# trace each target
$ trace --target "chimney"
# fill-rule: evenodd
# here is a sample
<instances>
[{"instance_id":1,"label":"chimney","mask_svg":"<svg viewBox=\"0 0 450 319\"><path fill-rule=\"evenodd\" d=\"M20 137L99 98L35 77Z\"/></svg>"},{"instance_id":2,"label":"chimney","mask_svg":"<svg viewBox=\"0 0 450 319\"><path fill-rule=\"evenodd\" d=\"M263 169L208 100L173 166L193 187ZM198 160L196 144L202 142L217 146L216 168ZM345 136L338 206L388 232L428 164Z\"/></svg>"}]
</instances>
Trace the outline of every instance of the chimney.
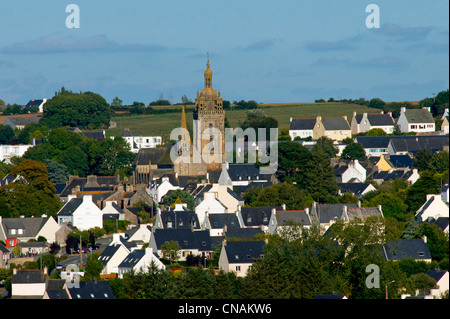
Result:
<instances>
[{"instance_id":1,"label":"chimney","mask_svg":"<svg viewBox=\"0 0 450 319\"><path fill-rule=\"evenodd\" d=\"M290 122L292 122L292 117L290 117Z\"/></svg>"},{"instance_id":2,"label":"chimney","mask_svg":"<svg viewBox=\"0 0 450 319\"><path fill-rule=\"evenodd\" d=\"M92 202L92 195L83 195L83 202Z\"/></svg>"},{"instance_id":3,"label":"chimney","mask_svg":"<svg viewBox=\"0 0 450 319\"><path fill-rule=\"evenodd\" d=\"M46 275L48 275L48 268L46 265L43 270L43 274Z\"/></svg>"},{"instance_id":4,"label":"chimney","mask_svg":"<svg viewBox=\"0 0 450 319\"><path fill-rule=\"evenodd\" d=\"M427 244L427 236L425 235L424 234L422 238L425 244L426 242Z\"/></svg>"},{"instance_id":5,"label":"chimney","mask_svg":"<svg viewBox=\"0 0 450 319\"><path fill-rule=\"evenodd\" d=\"M284 203L281 205L282 209L282 210L286 210L286 204Z\"/></svg>"},{"instance_id":6,"label":"chimney","mask_svg":"<svg viewBox=\"0 0 450 319\"><path fill-rule=\"evenodd\" d=\"M146 249L145 247L145 254L148 255L146 254L150 255L153 254L153 249L151 247L147 247Z\"/></svg>"},{"instance_id":7,"label":"chimney","mask_svg":"<svg viewBox=\"0 0 450 319\"><path fill-rule=\"evenodd\" d=\"M227 245L227 241L228 240L224 239L222 244L224 245L222 246L226 246Z\"/></svg>"},{"instance_id":8,"label":"chimney","mask_svg":"<svg viewBox=\"0 0 450 319\"><path fill-rule=\"evenodd\" d=\"M401 113L404 113L406 111L406 107L401 107Z\"/></svg>"},{"instance_id":9,"label":"chimney","mask_svg":"<svg viewBox=\"0 0 450 319\"><path fill-rule=\"evenodd\" d=\"M307 207L304 209L306 214L309 216L309 212L310 214L309 209L308 207Z\"/></svg>"},{"instance_id":10,"label":"chimney","mask_svg":"<svg viewBox=\"0 0 450 319\"><path fill-rule=\"evenodd\" d=\"M357 207L360 208L361 208L361 202L359 199L357 202Z\"/></svg>"},{"instance_id":11,"label":"chimney","mask_svg":"<svg viewBox=\"0 0 450 319\"><path fill-rule=\"evenodd\" d=\"M380 114L384 114L384 112L385 111L381 110Z\"/></svg>"},{"instance_id":12,"label":"chimney","mask_svg":"<svg viewBox=\"0 0 450 319\"><path fill-rule=\"evenodd\" d=\"M347 115L344 115L343 117L345 120L346 122L347 120Z\"/></svg>"},{"instance_id":13,"label":"chimney","mask_svg":"<svg viewBox=\"0 0 450 319\"><path fill-rule=\"evenodd\" d=\"M392 117L392 112L388 112L389 116Z\"/></svg>"},{"instance_id":14,"label":"chimney","mask_svg":"<svg viewBox=\"0 0 450 319\"><path fill-rule=\"evenodd\" d=\"M422 109L424 109L428 111L429 112L431 112L431 107L422 107Z\"/></svg>"},{"instance_id":15,"label":"chimney","mask_svg":"<svg viewBox=\"0 0 450 319\"><path fill-rule=\"evenodd\" d=\"M268 244L268 239L267 236L264 240L265 244Z\"/></svg>"},{"instance_id":16,"label":"chimney","mask_svg":"<svg viewBox=\"0 0 450 319\"><path fill-rule=\"evenodd\" d=\"M223 228L223 233L226 233L228 228L226 224L225 224Z\"/></svg>"}]
</instances>

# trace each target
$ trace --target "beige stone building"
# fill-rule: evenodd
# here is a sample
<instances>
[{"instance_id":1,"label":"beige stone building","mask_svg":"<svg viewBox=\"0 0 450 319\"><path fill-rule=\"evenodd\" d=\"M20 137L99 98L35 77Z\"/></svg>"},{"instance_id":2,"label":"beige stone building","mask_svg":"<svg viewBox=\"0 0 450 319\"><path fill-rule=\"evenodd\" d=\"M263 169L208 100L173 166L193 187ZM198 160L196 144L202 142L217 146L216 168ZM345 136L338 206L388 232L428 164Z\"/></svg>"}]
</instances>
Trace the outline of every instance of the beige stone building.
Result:
<instances>
[{"instance_id":1,"label":"beige stone building","mask_svg":"<svg viewBox=\"0 0 450 319\"><path fill-rule=\"evenodd\" d=\"M324 136L330 139L340 141L346 138L351 138L351 128L347 120L347 116L339 117L322 118L320 115L316 119L316 123L313 129L313 139L318 139Z\"/></svg>"}]
</instances>

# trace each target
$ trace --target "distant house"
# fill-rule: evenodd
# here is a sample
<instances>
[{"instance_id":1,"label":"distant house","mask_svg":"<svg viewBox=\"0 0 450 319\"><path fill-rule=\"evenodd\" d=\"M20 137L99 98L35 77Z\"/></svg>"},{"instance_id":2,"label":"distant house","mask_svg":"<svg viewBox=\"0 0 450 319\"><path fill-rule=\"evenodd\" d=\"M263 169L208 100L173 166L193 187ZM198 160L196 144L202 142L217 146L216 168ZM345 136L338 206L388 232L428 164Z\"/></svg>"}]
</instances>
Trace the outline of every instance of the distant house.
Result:
<instances>
[{"instance_id":1,"label":"distant house","mask_svg":"<svg viewBox=\"0 0 450 319\"><path fill-rule=\"evenodd\" d=\"M428 246L425 240L421 238L422 239L410 239L392 240L383 246L383 252L385 260L400 260L406 258L411 258L417 261L424 261L431 262L431 254Z\"/></svg>"},{"instance_id":2,"label":"distant house","mask_svg":"<svg viewBox=\"0 0 450 319\"><path fill-rule=\"evenodd\" d=\"M167 242L173 241L177 242L181 249L180 254L180 260L184 261L188 255L193 255L195 256L200 255L209 259L212 258L211 237L208 230L202 230L194 231L190 229L155 229L152 234L149 245L158 255L163 257L162 246Z\"/></svg>"},{"instance_id":3,"label":"distant house","mask_svg":"<svg viewBox=\"0 0 450 319\"><path fill-rule=\"evenodd\" d=\"M297 137L301 139L311 137L312 139L313 135L313 130L316 123L316 119L315 118L311 119L296 119L290 118L289 134L291 138L291 140L293 140Z\"/></svg>"},{"instance_id":4,"label":"distant house","mask_svg":"<svg viewBox=\"0 0 450 319\"><path fill-rule=\"evenodd\" d=\"M272 175L268 174L261 174L260 168L253 164L232 164L224 163L223 165L222 174L224 169L226 169L226 173L229 175L225 178L230 178L232 186L243 186L248 185L251 183L268 182L273 181Z\"/></svg>"},{"instance_id":5,"label":"distant house","mask_svg":"<svg viewBox=\"0 0 450 319\"><path fill-rule=\"evenodd\" d=\"M27 242L31 239L36 240L41 236L47 239L48 242L54 242L56 238L56 233L60 227L52 217L15 218L2 218L0 215L0 239L6 243L6 247L9 248L16 247L19 242Z\"/></svg>"},{"instance_id":6,"label":"distant house","mask_svg":"<svg viewBox=\"0 0 450 319\"><path fill-rule=\"evenodd\" d=\"M240 215L245 228L259 228L266 232L269 231L269 222L271 219L273 213L277 210L285 210L285 207L270 206L268 207L239 207L238 211L238 215Z\"/></svg>"},{"instance_id":7,"label":"distant house","mask_svg":"<svg viewBox=\"0 0 450 319\"><path fill-rule=\"evenodd\" d=\"M42 113L43 113L43 107L47 100L48 99L45 98L41 99L32 99L25 105L25 109L38 108L39 111L37 112Z\"/></svg>"},{"instance_id":8,"label":"distant house","mask_svg":"<svg viewBox=\"0 0 450 319\"><path fill-rule=\"evenodd\" d=\"M301 226L304 228L309 228L311 225L311 219L309 213L309 208L305 208L304 210L276 210L272 213L271 218L269 222L269 234L276 234L281 232L282 230L295 225Z\"/></svg>"},{"instance_id":9,"label":"distant house","mask_svg":"<svg viewBox=\"0 0 450 319\"><path fill-rule=\"evenodd\" d=\"M406 154L402 155L394 155L382 154L380 157L379 161L375 164L379 171L389 171L390 169L397 168L411 168L413 165L414 161L411 156Z\"/></svg>"},{"instance_id":10,"label":"distant house","mask_svg":"<svg viewBox=\"0 0 450 319\"><path fill-rule=\"evenodd\" d=\"M441 125L441 131L445 134L449 134L449 116L448 109L446 109L446 114L445 112L442 118L442 122L443 121Z\"/></svg>"},{"instance_id":11,"label":"distant house","mask_svg":"<svg viewBox=\"0 0 450 319\"><path fill-rule=\"evenodd\" d=\"M357 136L353 139L356 143L360 143L363 147L367 156L380 156L383 154L387 154L388 146L391 139L391 136Z\"/></svg>"},{"instance_id":12,"label":"distant house","mask_svg":"<svg viewBox=\"0 0 450 319\"><path fill-rule=\"evenodd\" d=\"M337 183L337 185L339 189L339 194L342 195L348 192L352 193L355 196L359 198L371 191L375 191L376 189L372 184L368 183Z\"/></svg>"},{"instance_id":13,"label":"distant house","mask_svg":"<svg viewBox=\"0 0 450 319\"><path fill-rule=\"evenodd\" d=\"M103 218L103 220L125 220L125 213L122 208L119 207L115 201L106 201L106 205L105 206L102 210Z\"/></svg>"},{"instance_id":14,"label":"distant house","mask_svg":"<svg viewBox=\"0 0 450 319\"><path fill-rule=\"evenodd\" d=\"M235 272L238 277L242 277L246 276L248 271L251 267L254 261L259 258L263 258L264 254L263 247L266 243L263 241L225 241L222 246L222 248L219 259L219 268L225 272Z\"/></svg>"},{"instance_id":15,"label":"distant house","mask_svg":"<svg viewBox=\"0 0 450 319\"><path fill-rule=\"evenodd\" d=\"M38 123L40 119L40 117L34 116L31 116L27 117L10 117L5 120L3 124L12 127L13 130L17 130L16 129L20 130L24 129L26 125L34 123Z\"/></svg>"},{"instance_id":16,"label":"distant house","mask_svg":"<svg viewBox=\"0 0 450 319\"><path fill-rule=\"evenodd\" d=\"M432 219L428 219L428 222L435 224L435 225L441 229L442 229L443 232L448 234L449 232L449 217L438 217L436 220Z\"/></svg>"},{"instance_id":17,"label":"distant house","mask_svg":"<svg viewBox=\"0 0 450 319\"><path fill-rule=\"evenodd\" d=\"M108 281L102 280L97 280L95 279L91 281L80 281L78 285L73 285L70 287L68 287L71 299L115 299L112 291Z\"/></svg>"},{"instance_id":18,"label":"distant house","mask_svg":"<svg viewBox=\"0 0 450 319\"><path fill-rule=\"evenodd\" d=\"M367 173L365 168L360 164L358 160L354 160L349 162L346 170L342 173L340 182L343 183L350 183L348 182L357 183L363 183L366 181L366 177Z\"/></svg>"},{"instance_id":19,"label":"distant house","mask_svg":"<svg viewBox=\"0 0 450 319\"><path fill-rule=\"evenodd\" d=\"M156 229L172 229L176 228L189 229L195 229L197 230L201 228L198 217L195 211L190 210L182 204L175 204L175 209L167 211L162 211L158 210L154 227ZM181 210L179 206L182 206Z\"/></svg>"},{"instance_id":20,"label":"distant house","mask_svg":"<svg viewBox=\"0 0 450 319\"><path fill-rule=\"evenodd\" d=\"M387 152L391 155L412 154L414 155L424 149L428 149L432 153L444 150L448 150L449 144L449 140L448 136L398 136L400 137L391 138L388 145Z\"/></svg>"},{"instance_id":21,"label":"distant house","mask_svg":"<svg viewBox=\"0 0 450 319\"><path fill-rule=\"evenodd\" d=\"M161 270L165 270L165 266L158 258L153 252L153 248L146 248L142 250L135 250L128 254L118 267L119 278L122 278L124 273L128 273L132 271L137 272L135 273L142 272L147 272L152 265Z\"/></svg>"},{"instance_id":22,"label":"distant house","mask_svg":"<svg viewBox=\"0 0 450 319\"><path fill-rule=\"evenodd\" d=\"M113 234L113 240L110 245L105 248L98 257L97 260L103 264L103 269L101 274L105 274L118 273L118 267L128 254L131 252L132 248L128 245L124 234Z\"/></svg>"},{"instance_id":23,"label":"distant house","mask_svg":"<svg viewBox=\"0 0 450 319\"><path fill-rule=\"evenodd\" d=\"M138 152L132 166L133 172L133 183L136 184L142 183L148 185L152 179L151 172L153 170L161 168L173 167L173 164L170 163L170 147L165 147L163 148L141 148Z\"/></svg>"},{"instance_id":24,"label":"distant house","mask_svg":"<svg viewBox=\"0 0 450 319\"><path fill-rule=\"evenodd\" d=\"M404 107L402 107L397 123L402 133L415 132L435 132L435 122L429 108L425 107L421 109L407 109Z\"/></svg>"},{"instance_id":25,"label":"distant house","mask_svg":"<svg viewBox=\"0 0 450 319\"><path fill-rule=\"evenodd\" d=\"M360 219L358 220L364 221L369 217L383 217L382 208L380 204L376 207L360 207L359 205L356 207L349 207L345 205L344 206L343 212L341 218L341 219L345 221L350 221L356 219Z\"/></svg>"},{"instance_id":26,"label":"distant house","mask_svg":"<svg viewBox=\"0 0 450 319\"><path fill-rule=\"evenodd\" d=\"M352 134L355 135L360 133L364 133L372 129L378 128L384 130L388 134L392 134L394 129L394 120L390 112L386 114L382 111L379 113L362 113L358 114L355 112L353 112L353 118L352 116L351 126Z\"/></svg>"},{"instance_id":27,"label":"distant house","mask_svg":"<svg viewBox=\"0 0 450 319\"><path fill-rule=\"evenodd\" d=\"M318 204L315 202L313 202L310 215L312 225L319 225L325 229L325 231L334 223L338 220L342 219L344 214L345 210L351 207L361 207L360 202L352 204Z\"/></svg>"},{"instance_id":28,"label":"distant house","mask_svg":"<svg viewBox=\"0 0 450 319\"><path fill-rule=\"evenodd\" d=\"M7 249L0 241L0 268L9 268L9 260L11 256L11 253L9 249Z\"/></svg>"},{"instance_id":29,"label":"distant house","mask_svg":"<svg viewBox=\"0 0 450 319\"><path fill-rule=\"evenodd\" d=\"M335 140L340 141L346 138L351 138L351 128L347 120L346 116L341 117L325 118L318 116L313 130L313 139L317 140L321 137L326 137Z\"/></svg>"},{"instance_id":30,"label":"distant house","mask_svg":"<svg viewBox=\"0 0 450 319\"><path fill-rule=\"evenodd\" d=\"M368 177L370 179L379 184L383 183L384 181L388 181L398 179L400 178L405 180L411 183L411 185L415 183L420 177L418 170L414 168L414 169L411 170L407 169L391 169L388 171L375 171L371 173Z\"/></svg>"},{"instance_id":31,"label":"distant house","mask_svg":"<svg viewBox=\"0 0 450 319\"><path fill-rule=\"evenodd\" d=\"M240 228L242 227L241 222L236 214L232 213L226 213L222 214L206 214L202 229L209 230L211 237L216 236L223 236L226 229Z\"/></svg>"},{"instance_id":32,"label":"distant house","mask_svg":"<svg viewBox=\"0 0 450 319\"><path fill-rule=\"evenodd\" d=\"M127 142L130 147L130 150L135 153L136 153L142 148L155 148L160 145L161 145L162 140L161 136L134 136L129 128L127 128L122 130L122 136Z\"/></svg>"},{"instance_id":33,"label":"distant house","mask_svg":"<svg viewBox=\"0 0 450 319\"><path fill-rule=\"evenodd\" d=\"M69 222L74 226L81 230L87 230L91 228L98 227L103 228L103 212L97 207L92 200L92 195L85 195L81 198L74 198L70 196L69 201L59 210L58 215L58 224L61 225Z\"/></svg>"},{"instance_id":34,"label":"distant house","mask_svg":"<svg viewBox=\"0 0 450 319\"><path fill-rule=\"evenodd\" d=\"M228 208L217 198L215 193L211 192L206 192L204 195L204 199L201 203L196 206L195 211L198 217L198 219L201 225L203 225L205 218L207 213L211 214L215 214L217 213L219 214L228 213Z\"/></svg>"},{"instance_id":35,"label":"distant house","mask_svg":"<svg viewBox=\"0 0 450 319\"><path fill-rule=\"evenodd\" d=\"M86 177L81 177L70 175L65 187L62 191L60 191L59 197L62 202L67 202L69 195L74 195L83 193L92 192L91 195L95 195L96 198L98 193L103 193L105 199L112 195L116 192L115 189L120 189L120 178L118 175L114 176L104 176L90 175ZM100 207L102 205L96 205Z\"/></svg>"},{"instance_id":36,"label":"distant house","mask_svg":"<svg viewBox=\"0 0 450 319\"><path fill-rule=\"evenodd\" d=\"M425 221L429 218L432 218L436 220L440 217L449 217L449 206L442 200L441 195L428 194L426 197L426 201L416 212L415 216L417 221L421 222Z\"/></svg>"},{"instance_id":37,"label":"distant house","mask_svg":"<svg viewBox=\"0 0 450 319\"><path fill-rule=\"evenodd\" d=\"M8 145L10 144L6 145L0 145L0 162L4 162L8 164L12 163L11 162L11 158L14 157L21 157L25 154L28 149L34 146L35 145L30 144Z\"/></svg>"},{"instance_id":38,"label":"distant house","mask_svg":"<svg viewBox=\"0 0 450 319\"><path fill-rule=\"evenodd\" d=\"M48 271L46 266L43 270L18 270L14 267L11 288L11 293L12 299L42 299L44 295L46 290L49 277L47 271Z\"/></svg>"},{"instance_id":39,"label":"distant house","mask_svg":"<svg viewBox=\"0 0 450 319\"><path fill-rule=\"evenodd\" d=\"M428 271L427 270L426 274L435 280L438 288L436 290L432 289L432 294L438 298L440 298L444 293L449 291L449 273L447 270L433 269Z\"/></svg>"}]
</instances>

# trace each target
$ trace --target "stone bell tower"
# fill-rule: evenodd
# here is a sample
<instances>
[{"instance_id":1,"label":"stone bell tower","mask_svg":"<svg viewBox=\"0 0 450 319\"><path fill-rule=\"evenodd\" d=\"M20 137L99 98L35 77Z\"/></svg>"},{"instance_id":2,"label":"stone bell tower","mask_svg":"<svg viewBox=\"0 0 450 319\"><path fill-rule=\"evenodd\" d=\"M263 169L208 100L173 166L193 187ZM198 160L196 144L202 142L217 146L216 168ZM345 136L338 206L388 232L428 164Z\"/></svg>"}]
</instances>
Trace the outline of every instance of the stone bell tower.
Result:
<instances>
[{"instance_id":1,"label":"stone bell tower","mask_svg":"<svg viewBox=\"0 0 450 319\"><path fill-rule=\"evenodd\" d=\"M225 113L223 106L223 100L220 94L220 89L217 93L212 87L212 72L210 68L209 57L207 63L207 67L204 73L204 87L201 92L197 91L197 96L195 100L195 108L193 114L193 148L197 149L205 163L207 169L220 169L225 159L225 139L224 131ZM204 159L209 157L209 161Z\"/></svg>"}]
</instances>

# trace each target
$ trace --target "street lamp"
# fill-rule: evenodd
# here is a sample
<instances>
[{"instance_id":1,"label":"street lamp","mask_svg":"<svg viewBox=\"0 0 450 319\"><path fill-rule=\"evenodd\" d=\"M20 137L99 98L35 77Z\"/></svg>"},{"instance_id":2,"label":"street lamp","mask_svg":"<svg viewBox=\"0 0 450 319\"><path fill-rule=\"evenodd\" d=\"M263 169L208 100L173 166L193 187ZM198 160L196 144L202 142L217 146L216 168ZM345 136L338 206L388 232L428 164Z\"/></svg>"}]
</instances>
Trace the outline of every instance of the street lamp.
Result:
<instances>
[{"instance_id":1,"label":"street lamp","mask_svg":"<svg viewBox=\"0 0 450 319\"><path fill-rule=\"evenodd\" d=\"M386 295L386 299L388 299L388 284L396 282L394 281L396 280L392 280L391 282L386 283L385 288Z\"/></svg>"}]
</instances>

